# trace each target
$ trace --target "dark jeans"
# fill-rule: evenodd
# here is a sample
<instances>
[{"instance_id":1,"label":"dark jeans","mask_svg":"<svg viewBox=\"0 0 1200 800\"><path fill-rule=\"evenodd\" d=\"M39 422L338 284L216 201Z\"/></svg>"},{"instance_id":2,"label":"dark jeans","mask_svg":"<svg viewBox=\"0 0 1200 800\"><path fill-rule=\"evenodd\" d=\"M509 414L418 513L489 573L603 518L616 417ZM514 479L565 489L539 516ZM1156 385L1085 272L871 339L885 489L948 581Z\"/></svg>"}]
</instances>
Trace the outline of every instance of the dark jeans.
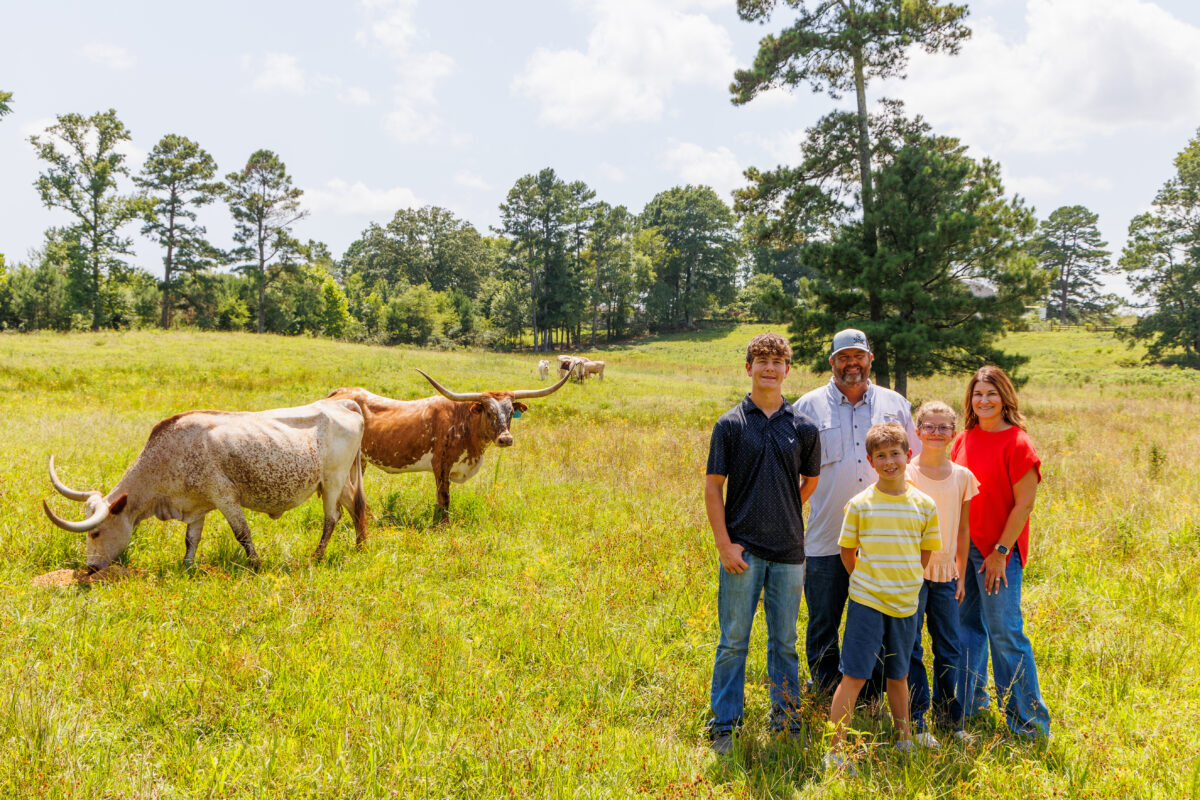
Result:
<instances>
[{"instance_id":1,"label":"dark jeans","mask_svg":"<svg viewBox=\"0 0 1200 800\"><path fill-rule=\"evenodd\" d=\"M959 629L959 608L954 596L957 585L957 580L942 582L925 580L921 588L917 617L917 636L911 656L908 675L910 698L910 717L914 732L925 731L925 714L930 708L930 684L924 663L920 632L924 620L928 620L933 656L933 680L932 707L934 720L956 731L962 728L963 712L956 696L956 687L961 660Z\"/></svg>"},{"instance_id":2,"label":"dark jeans","mask_svg":"<svg viewBox=\"0 0 1200 800\"><path fill-rule=\"evenodd\" d=\"M808 610L808 624L806 634L806 655L813 691L831 697L842 678L840 670L839 631L848 596L849 575L839 556L807 556L804 596ZM883 693L884 682L880 665L860 693L860 700L870 700Z\"/></svg>"}]
</instances>

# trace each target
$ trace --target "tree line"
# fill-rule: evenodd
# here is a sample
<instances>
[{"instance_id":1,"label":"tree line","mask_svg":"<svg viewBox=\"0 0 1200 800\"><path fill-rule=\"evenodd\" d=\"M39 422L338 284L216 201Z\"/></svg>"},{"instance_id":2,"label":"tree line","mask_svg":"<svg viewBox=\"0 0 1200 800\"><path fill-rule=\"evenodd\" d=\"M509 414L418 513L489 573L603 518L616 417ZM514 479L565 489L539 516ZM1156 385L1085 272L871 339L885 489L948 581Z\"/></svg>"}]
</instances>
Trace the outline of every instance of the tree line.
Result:
<instances>
[{"instance_id":1,"label":"tree line","mask_svg":"<svg viewBox=\"0 0 1200 800\"><path fill-rule=\"evenodd\" d=\"M1147 311L1127 333L1150 344L1150 357L1198 363L1200 320L1196 320L1199 138L1179 155L1179 175L1159 193L1153 210L1131 222L1129 241L1117 264L1098 231L1098 215L1081 205L1063 206L1041 221L1019 198L1006 195L996 162L970 158L959 140L938 134L896 100L865 101L870 80L903 76L911 46L954 55L968 35L965 6L928 1L787 2L796 15L782 32L765 36L753 65L733 75L732 102L745 104L766 88L807 86L835 97L854 92L855 109L832 111L808 128L799 165L749 169L731 208L708 186L677 186L659 193L639 212L601 201L585 182L563 180L551 167L517 179L501 204L499 226L484 233L444 208L399 209L388 223L371 223L338 259L321 242L300 242L292 230L308 214L280 156L261 149L221 179L214 159L195 142L175 134L162 137L137 175L131 175L118 146L131 138L113 110L87 117L68 113L31 141L46 166L36 184L44 205L68 211L73 223L50 231L31 263L0 270L0 326L28 330L159 325L309 334L394 343L512 346L531 341L537 350L596 344L648 331L689 327L710 318L789 321L797 354L820 365L829 334L848 323L863 328L876 344L876 379L903 392L909 378L996 363L1013 370L1021 360L998 349L999 337L1038 307L1060 322L1108 321L1125 300L1101 293L1102 276L1124 269ZM208 240L195 209L223 201L234 223L234 245L223 249ZM131 239L122 231L136 222L162 250L162 278L131 265ZM737 0L742 19L766 24L779 3L774 0ZM0 93L0 116L8 112L12 94Z\"/></svg>"}]
</instances>

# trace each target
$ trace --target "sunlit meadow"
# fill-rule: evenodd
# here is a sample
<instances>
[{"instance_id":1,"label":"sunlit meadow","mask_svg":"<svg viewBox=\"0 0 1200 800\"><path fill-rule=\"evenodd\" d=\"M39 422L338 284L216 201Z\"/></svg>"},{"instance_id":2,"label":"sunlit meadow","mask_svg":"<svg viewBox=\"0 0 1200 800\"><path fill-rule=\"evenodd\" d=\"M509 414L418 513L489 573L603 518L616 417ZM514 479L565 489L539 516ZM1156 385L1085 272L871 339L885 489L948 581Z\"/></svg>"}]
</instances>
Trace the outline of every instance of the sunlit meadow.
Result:
<instances>
[{"instance_id":1,"label":"sunlit meadow","mask_svg":"<svg viewBox=\"0 0 1200 800\"><path fill-rule=\"evenodd\" d=\"M0 336L3 462L0 493L0 796L60 798L343 797L995 797L1200 798L1200 375L1147 366L1109 334L1071 332L1015 334L1004 345L1032 356L1021 398L1044 463L1024 605L1055 733L1046 746L1013 741L994 712L973 727L978 742L903 761L891 753L888 723L862 712L858 777L825 776L820 768L824 709L812 708L805 741L775 738L766 731L765 642L757 630L748 671L748 723L734 757L716 760L702 735L715 642L716 560L702 506L702 479L711 424L745 393L744 346L759 326L649 339L593 352L607 362L605 381L566 386L515 421L515 446L490 453L475 479L453 487L450 522L434 527L431 476L365 474L373 529L359 552L348 521L341 522L323 563L309 560L320 534L321 508L315 499L277 520L248 514L264 568L252 573L223 519L211 514L194 570L183 568L183 524L143 521L122 561L136 577L90 588L34 588L32 577L83 562L84 538L52 527L39 508L43 498L72 518L81 508L53 492L45 470L51 453L68 485L109 489L133 461L155 421L192 408L247 410L302 404L353 384L399 399L431 395L416 366L458 391L538 387L536 356L404 350L241 334L150 333ZM911 382L910 397L961 403L962 375ZM786 382L789 399L827 380L797 367Z\"/></svg>"}]
</instances>

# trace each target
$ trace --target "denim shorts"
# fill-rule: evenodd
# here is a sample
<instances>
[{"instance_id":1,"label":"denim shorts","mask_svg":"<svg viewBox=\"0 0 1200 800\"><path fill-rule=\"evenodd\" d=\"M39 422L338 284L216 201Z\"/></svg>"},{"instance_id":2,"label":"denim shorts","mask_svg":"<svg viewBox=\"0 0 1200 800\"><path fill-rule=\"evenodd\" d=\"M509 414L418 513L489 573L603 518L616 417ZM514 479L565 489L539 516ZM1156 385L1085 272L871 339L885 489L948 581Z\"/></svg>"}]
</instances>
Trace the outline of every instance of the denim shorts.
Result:
<instances>
[{"instance_id":1,"label":"denim shorts","mask_svg":"<svg viewBox=\"0 0 1200 800\"><path fill-rule=\"evenodd\" d=\"M890 616L850 599L848 603L845 628L839 668L843 675L866 680L870 678L882 651L884 677L891 680L903 679L908 675L910 659L917 634L916 614L901 618Z\"/></svg>"}]
</instances>

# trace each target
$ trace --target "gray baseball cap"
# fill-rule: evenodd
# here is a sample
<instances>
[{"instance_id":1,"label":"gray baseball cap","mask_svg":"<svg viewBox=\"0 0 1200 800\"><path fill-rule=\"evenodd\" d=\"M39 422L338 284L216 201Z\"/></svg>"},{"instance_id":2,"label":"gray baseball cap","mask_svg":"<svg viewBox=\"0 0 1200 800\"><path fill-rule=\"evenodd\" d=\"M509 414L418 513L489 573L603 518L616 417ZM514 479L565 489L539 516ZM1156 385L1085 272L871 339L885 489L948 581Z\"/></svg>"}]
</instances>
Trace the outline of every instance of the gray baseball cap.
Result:
<instances>
[{"instance_id":1,"label":"gray baseball cap","mask_svg":"<svg viewBox=\"0 0 1200 800\"><path fill-rule=\"evenodd\" d=\"M860 349L870 354L871 350L866 336L862 331L855 329L845 329L836 333L833 338L830 357L845 349Z\"/></svg>"}]
</instances>

